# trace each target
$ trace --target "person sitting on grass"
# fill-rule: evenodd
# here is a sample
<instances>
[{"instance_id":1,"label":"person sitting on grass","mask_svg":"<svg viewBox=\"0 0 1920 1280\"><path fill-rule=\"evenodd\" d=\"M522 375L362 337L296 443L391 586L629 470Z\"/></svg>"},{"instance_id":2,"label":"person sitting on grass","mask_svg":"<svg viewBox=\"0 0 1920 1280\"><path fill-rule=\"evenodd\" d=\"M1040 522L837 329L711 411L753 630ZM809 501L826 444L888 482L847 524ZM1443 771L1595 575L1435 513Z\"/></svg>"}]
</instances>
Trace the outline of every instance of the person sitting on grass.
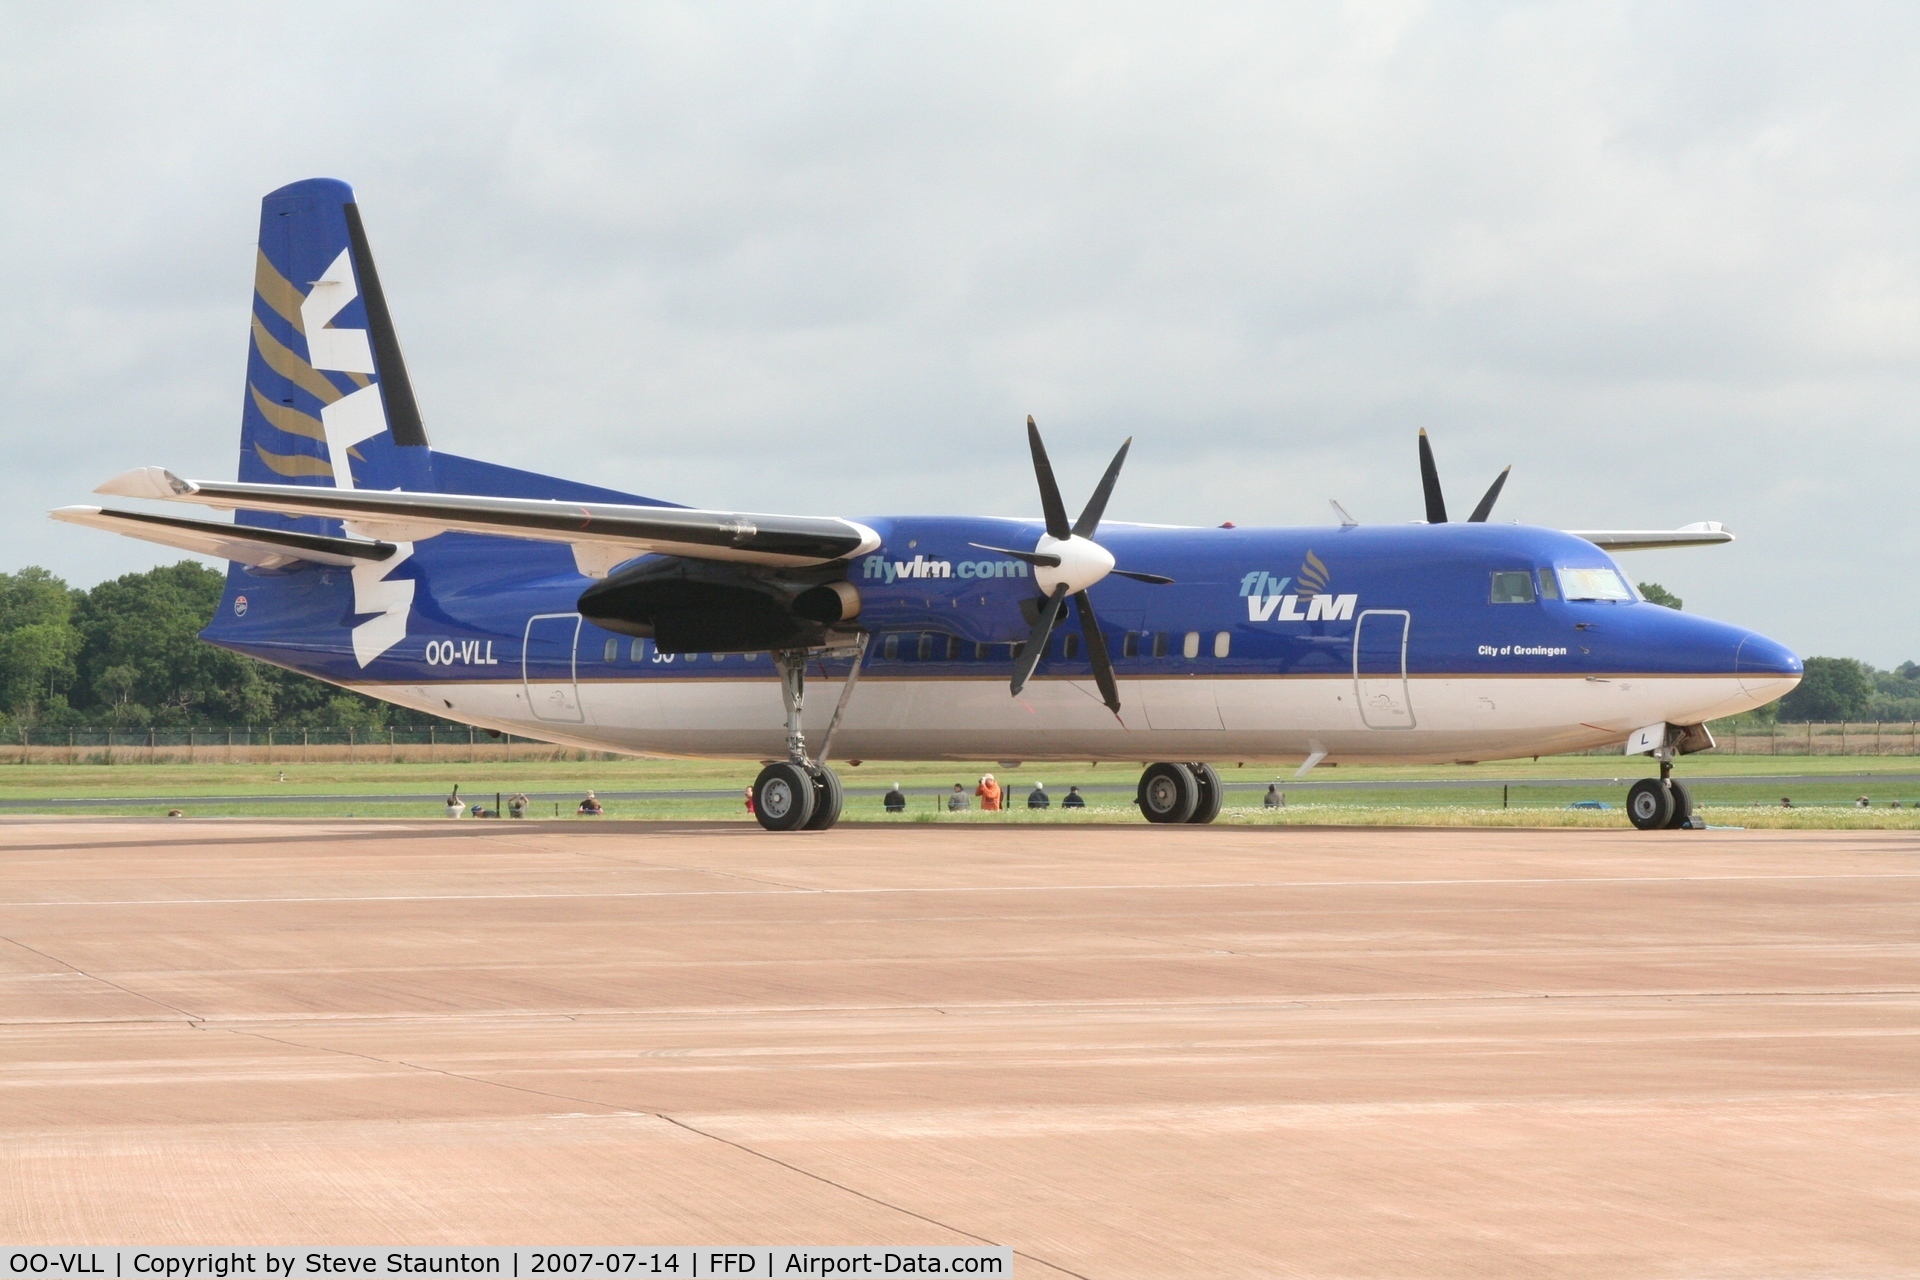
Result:
<instances>
[{"instance_id":1,"label":"person sitting on grass","mask_svg":"<svg viewBox=\"0 0 1920 1280\"><path fill-rule=\"evenodd\" d=\"M601 816L604 811L603 807L596 797L594 792L589 790L578 806L577 813L583 816Z\"/></svg>"},{"instance_id":2,"label":"person sitting on grass","mask_svg":"<svg viewBox=\"0 0 1920 1280\"><path fill-rule=\"evenodd\" d=\"M757 812L753 788L750 784L744 790L744 806L748 816L755 816Z\"/></svg>"},{"instance_id":3,"label":"person sitting on grass","mask_svg":"<svg viewBox=\"0 0 1920 1280\"><path fill-rule=\"evenodd\" d=\"M948 798L947 807L950 812L968 810L972 804L965 792L961 783L955 783L951 794Z\"/></svg>"},{"instance_id":4,"label":"person sitting on grass","mask_svg":"<svg viewBox=\"0 0 1920 1280\"><path fill-rule=\"evenodd\" d=\"M529 798L523 793L516 793L507 801L508 816L513 819L523 819L530 804Z\"/></svg>"},{"instance_id":5,"label":"person sitting on grass","mask_svg":"<svg viewBox=\"0 0 1920 1280\"><path fill-rule=\"evenodd\" d=\"M1044 810L1050 808L1051 802L1050 798L1045 791L1043 782L1036 781L1035 787L1027 799L1027 807L1031 810Z\"/></svg>"},{"instance_id":6,"label":"person sitting on grass","mask_svg":"<svg viewBox=\"0 0 1920 1280\"><path fill-rule=\"evenodd\" d=\"M458 784L455 784L451 792L445 801L446 815L449 819L457 819L461 817L466 807L464 802L458 797Z\"/></svg>"},{"instance_id":7,"label":"person sitting on grass","mask_svg":"<svg viewBox=\"0 0 1920 1280\"><path fill-rule=\"evenodd\" d=\"M1062 800L1062 809L1085 809L1085 800L1076 786L1070 786L1067 796Z\"/></svg>"},{"instance_id":8,"label":"person sitting on grass","mask_svg":"<svg viewBox=\"0 0 1920 1280\"><path fill-rule=\"evenodd\" d=\"M1285 806L1285 794L1280 792L1276 783L1271 783L1264 797L1263 807L1271 809Z\"/></svg>"},{"instance_id":9,"label":"person sitting on grass","mask_svg":"<svg viewBox=\"0 0 1920 1280\"><path fill-rule=\"evenodd\" d=\"M900 783L896 781L889 792L883 797L883 805L886 812L891 813L903 813L907 806L907 801Z\"/></svg>"}]
</instances>

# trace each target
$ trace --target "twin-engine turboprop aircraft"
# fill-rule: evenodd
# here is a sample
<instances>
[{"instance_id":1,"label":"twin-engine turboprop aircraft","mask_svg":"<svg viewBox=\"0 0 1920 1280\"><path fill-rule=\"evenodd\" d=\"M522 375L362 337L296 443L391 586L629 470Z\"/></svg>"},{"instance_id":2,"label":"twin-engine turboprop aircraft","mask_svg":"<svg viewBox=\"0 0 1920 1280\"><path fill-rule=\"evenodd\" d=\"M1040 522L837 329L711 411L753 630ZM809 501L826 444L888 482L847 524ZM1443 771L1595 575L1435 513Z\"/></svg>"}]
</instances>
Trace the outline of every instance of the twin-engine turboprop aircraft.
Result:
<instances>
[{"instance_id":1,"label":"twin-engine turboprop aircraft","mask_svg":"<svg viewBox=\"0 0 1920 1280\"><path fill-rule=\"evenodd\" d=\"M54 517L230 560L226 591L207 641L423 712L584 748L679 756L772 757L755 782L757 818L770 830L825 829L842 809L829 749L857 758L1140 761L1139 806L1149 822L1210 822L1223 797L1209 758L1437 762L1532 756L1615 744L1659 758L1661 776L1634 785L1628 811L1643 829L1681 824L1692 802L1670 771L1675 756L1712 745L1703 723L1773 701L1798 683L1801 661L1769 638L1638 600L1607 550L1729 541L1716 524L1653 532L1574 532L1487 523L1505 471L1466 523L1448 523L1429 444L1419 439L1428 521L1410 525L1295 528L1178 528L1102 522L1128 449L1124 446L1071 523L1037 429L1027 424L1043 519L787 516L697 509L459 457L429 445L351 188L320 178L278 189L263 200L237 481L186 480L156 466L121 474L97 492L236 511L233 523L143 512L64 507ZM832 704L803 699L808 671L839 687Z\"/></svg>"}]
</instances>

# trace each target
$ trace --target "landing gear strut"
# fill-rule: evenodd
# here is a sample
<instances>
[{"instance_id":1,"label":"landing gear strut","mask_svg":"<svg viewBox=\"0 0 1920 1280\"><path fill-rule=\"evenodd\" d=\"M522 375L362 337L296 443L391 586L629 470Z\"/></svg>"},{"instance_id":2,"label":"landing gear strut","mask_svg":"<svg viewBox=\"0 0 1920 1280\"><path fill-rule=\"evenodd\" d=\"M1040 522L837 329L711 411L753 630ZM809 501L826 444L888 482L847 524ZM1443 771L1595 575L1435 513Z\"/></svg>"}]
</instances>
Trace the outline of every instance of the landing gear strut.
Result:
<instances>
[{"instance_id":1,"label":"landing gear strut","mask_svg":"<svg viewBox=\"0 0 1920 1280\"><path fill-rule=\"evenodd\" d=\"M769 764L761 771L753 786L755 818L769 831L824 830L833 826L841 815L843 794L839 778L826 764L827 753L858 678L868 641L864 632L850 651L853 664L822 742L819 760L808 757L801 717L804 704L806 662L812 654L806 650L784 650L772 654L779 672L785 710L787 760ZM822 651L839 657L840 651Z\"/></svg>"},{"instance_id":2,"label":"landing gear strut","mask_svg":"<svg viewBox=\"0 0 1920 1280\"><path fill-rule=\"evenodd\" d=\"M1147 822L1159 824L1210 824L1219 814L1223 796L1221 783L1216 771L1208 763L1158 763L1150 764L1142 774L1135 800Z\"/></svg>"}]
</instances>

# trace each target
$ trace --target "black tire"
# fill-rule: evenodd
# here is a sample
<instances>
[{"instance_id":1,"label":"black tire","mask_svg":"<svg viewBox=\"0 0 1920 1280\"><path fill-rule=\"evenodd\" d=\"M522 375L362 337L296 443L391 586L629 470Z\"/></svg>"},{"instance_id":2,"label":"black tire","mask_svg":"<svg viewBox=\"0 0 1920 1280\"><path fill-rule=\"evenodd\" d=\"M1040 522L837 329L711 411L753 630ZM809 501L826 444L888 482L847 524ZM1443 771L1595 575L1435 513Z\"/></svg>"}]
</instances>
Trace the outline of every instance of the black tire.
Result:
<instances>
[{"instance_id":1,"label":"black tire","mask_svg":"<svg viewBox=\"0 0 1920 1280\"><path fill-rule=\"evenodd\" d=\"M1683 783L1674 779L1668 779L1668 789L1673 799L1673 813L1667 824L1668 829L1678 829L1685 828L1693 815L1693 803L1690 791Z\"/></svg>"},{"instance_id":2,"label":"black tire","mask_svg":"<svg viewBox=\"0 0 1920 1280\"><path fill-rule=\"evenodd\" d=\"M814 786L814 801L812 814L804 825L805 830L825 830L833 826L841 815L843 796L842 783L830 768L821 767L814 772L812 779Z\"/></svg>"},{"instance_id":3,"label":"black tire","mask_svg":"<svg viewBox=\"0 0 1920 1280\"><path fill-rule=\"evenodd\" d=\"M1188 766L1196 781L1197 794L1195 808L1187 823L1197 825L1211 823L1219 816L1223 802L1223 791L1217 771L1208 763L1195 763Z\"/></svg>"},{"instance_id":4,"label":"black tire","mask_svg":"<svg viewBox=\"0 0 1920 1280\"><path fill-rule=\"evenodd\" d=\"M815 800L815 786L812 778L802 767L786 762L778 762L764 767L754 783L755 817L764 828L770 831L792 831L804 828L812 816Z\"/></svg>"},{"instance_id":5,"label":"black tire","mask_svg":"<svg viewBox=\"0 0 1920 1280\"><path fill-rule=\"evenodd\" d=\"M1642 778L1630 788L1627 801L1628 814L1633 825L1640 830L1664 829L1669 825L1674 809L1674 797L1666 781L1658 778Z\"/></svg>"},{"instance_id":6,"label":"black tire","mask_svg":"<svg viewBox=\"0 0 1920 1280\"><path fill-rule=\"evenodd\" d=\"M1191 770L1185 764L1160 762L1149 765L1142 775L1137 792L1137 803L1146 821L1163 824L1184 824L1193 816L1198 796L1198 786Z\"/></svg>"}]
</instances>

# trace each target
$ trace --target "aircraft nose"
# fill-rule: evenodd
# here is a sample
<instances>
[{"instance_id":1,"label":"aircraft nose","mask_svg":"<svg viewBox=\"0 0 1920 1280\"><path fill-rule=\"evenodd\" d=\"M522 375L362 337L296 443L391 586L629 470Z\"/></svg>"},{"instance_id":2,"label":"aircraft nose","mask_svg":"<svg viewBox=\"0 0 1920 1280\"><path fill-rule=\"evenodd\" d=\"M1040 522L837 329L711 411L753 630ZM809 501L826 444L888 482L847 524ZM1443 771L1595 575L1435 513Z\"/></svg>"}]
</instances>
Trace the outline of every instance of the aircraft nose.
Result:
<instances>
[{"instance_id":1,"label":"aircraft nose","mask_svg":"<svg viewBox=\"0 0 1920 1280\"><path fill-rule=\"evenodd\" d=\"M1749 695L1773 698L1781 696L1799 683L1803 673L1803 661L1783 644L1753 632L1741 642L1735 658L1736 675L1742 687Z\"/></svg>"}]
</instances>

